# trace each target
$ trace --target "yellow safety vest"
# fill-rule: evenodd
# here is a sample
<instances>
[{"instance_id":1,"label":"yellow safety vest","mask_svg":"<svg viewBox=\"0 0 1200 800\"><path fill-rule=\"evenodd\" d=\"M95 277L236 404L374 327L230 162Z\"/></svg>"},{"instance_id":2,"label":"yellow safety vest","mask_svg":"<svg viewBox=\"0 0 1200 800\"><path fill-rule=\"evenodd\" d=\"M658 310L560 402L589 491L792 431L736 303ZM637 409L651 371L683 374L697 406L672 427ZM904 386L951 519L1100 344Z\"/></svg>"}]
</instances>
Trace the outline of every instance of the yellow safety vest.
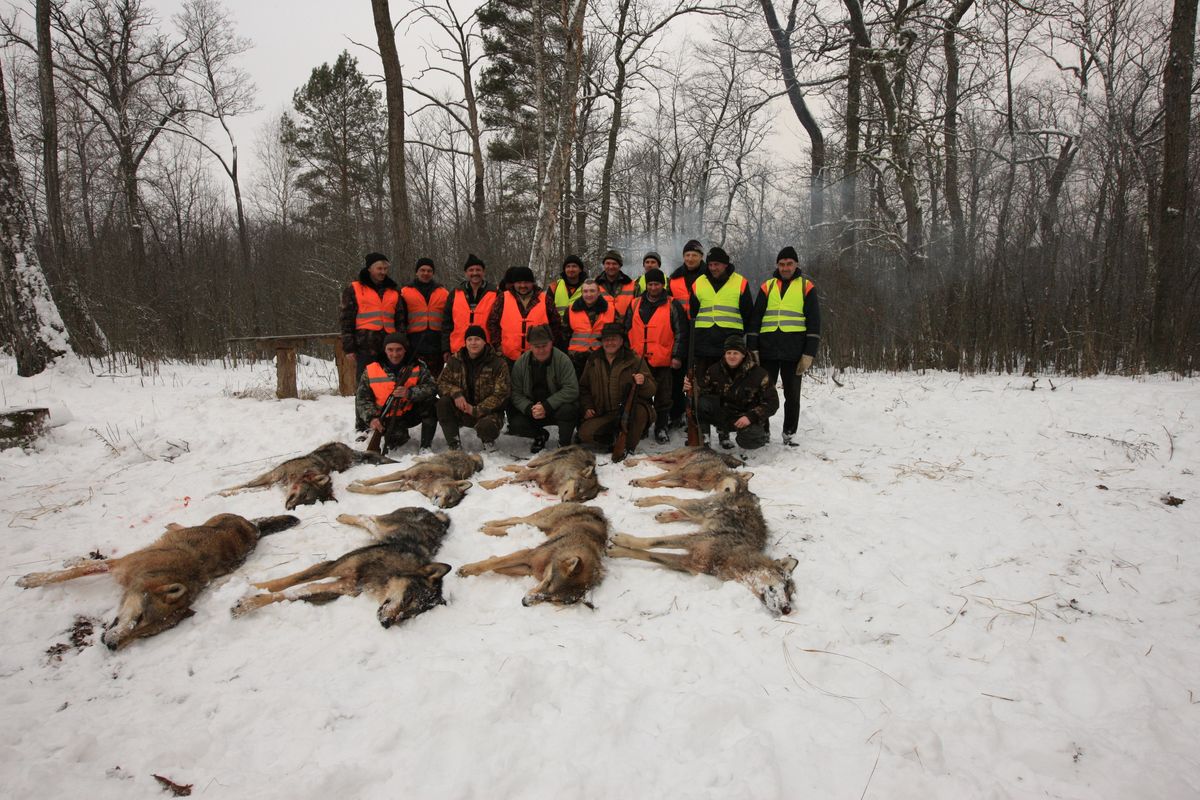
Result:
<instances>
[{"instance_id":1,"label":"yellow safety vest","mask_svg":"<svg viewBox=\"0 0 1200 800\"><path fill-rule=\"evenodd\" d=\"M560 317L565 319L569 306L581 297L582 282L577 286L573 292L569 291L566 280L564 279L558 279L554 284L552 293L554 298L555 305Z\"/></svg>"},{"instance_id":2,"label":"yellow safety vest","mask_svg":"<svg viewBox=\"0 0 1200 800\"><path fill-rule=\"evenodd\" d=\"M812 282L798 275L799 280L793 279L793 283L800 283L800 292L794 286L783 296L780 292L780 279L772 278L762 284L761 289L767 296L767 306L761 324L760 333L776 332L797 333L806 331L806 321L804 309L804 299L813 286Z\"/></svg>"},{"instance_id":3,"label":"yellow safety vest","mask_svg":"<svg viewBox=\"0 0 1200 800\"><path fill-rule=\"evenodd\" d=\"M734 271L719 291L714 290L707 274L698 278L693 285L693 293L698 300L699 310L695 320L695 327L699 329L703 328L720 327L740 331L745 330L740 310L740 297L747 284L747 279Z\"/></svg>"}]
</instances>

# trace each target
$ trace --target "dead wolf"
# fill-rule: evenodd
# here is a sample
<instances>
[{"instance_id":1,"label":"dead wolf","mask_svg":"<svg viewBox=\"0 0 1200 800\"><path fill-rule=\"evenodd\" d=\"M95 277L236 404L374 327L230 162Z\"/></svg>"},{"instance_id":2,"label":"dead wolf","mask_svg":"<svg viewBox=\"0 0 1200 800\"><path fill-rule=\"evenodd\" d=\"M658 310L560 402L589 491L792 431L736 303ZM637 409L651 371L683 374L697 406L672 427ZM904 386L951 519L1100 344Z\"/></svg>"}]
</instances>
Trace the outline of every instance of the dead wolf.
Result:
<instances>
[{"instance_id":1,"label":"dead wolf","mask_svg":"<svg viewBox=\"0 0 1200 800\"><path fill-rule=\"evenodd\" d=\"M747 490L729 492L720 492L696 499L681 499L659 494L634 501L637 506L671 505L675 511L663 511L655 516L658 522L688 521L700 523L702 530L690 534L644 538L616 534L609 552L609 556L647 560L671 569L698 574L709 574L726 581L733 580L746 585L773 615L790 614L794 585L791 575L798 562L791 555L774 560L762 552L767 542L767 529L757 498ZM652 552L659 549L684 550L683 554Z\"/></svg>"},{"instance_id":2,"label":"dead wolf","mask_svg":"<svg viewBox=\"0 0 1200 800\"><path fill-rule=\"evenodd\" d=\"M644 488L687 488L705 491L730 492L746 491L752 472L738 472L735 468L745 463L732 456L718 453L706 447L684 447L664 454L638 459L638 463L649 461L667 465L666 471L657 475L631 480L629 485Z\"/></svg>"},{"instance_id":3,"label":"dead wolf","mask_svg":"<svg viewBox=\"0 0 1200 800\"><path fill-rule=\"evenodd\" d=\"M489 489L511 483L535 482L545 492L565 502L580 502L594 499L603 489L596 476L596 462L592 452L578 445L572 445L543 453L522 465L505 465L502 469L516 474L510 477L480 482L480 486Z\"/></svg>"},{"instance_id":4,"label":"dead wolf","mask_svg":"<svg viewBox=\"0 0 1200 800\"><path fill-rule=\"evenodd\" d=\"M341 472L361 463L384 464L396 462L379 454L356 450L341 442L328 442L306 455L290 459L246 483L219 491L220 496L229 496L246 490L266 488L278 483L288 484L288 491L285 508L291 510L298 506L334 500L330 472Z\"/></svg>"},{"instance_id":5,"label":"dead wolf","mask_svg":"<svg viewBox=\"0 0 1200 800\"><path fill-rule=\"evenodd\" d=\"M483 468L483 456L458 450L451 450L416 462L409 468L386 475L353 482L347 487L348 491L370 494L380 494L408 490L417 490L442 508L455 507L461 502L471 485L470 476Z\"/></svg>"},{"instance_id":6,"label":"dead wolf","mask_svg":"<svg viewBox=\"0 0 1200 800\"><path fill-rule=\"evenodd\" d=\"M626 466L632 466L645 462L668 465L678 467L699 460L720 460L728 467L733 468L744 466L744 461L732 455L719 453L708 447L682 447L664 453L642 456L628 459L624 462Z\"/></svg>"},{"instance_id":7,"label":"dead wolf","mask_svg":"<svg viewBox=\"0 0 1200 800\"><path fill-rule=\"evenodd\" d=\"M450 519L446 514L415 507L404 507L384 515L338 515L337 521L366 529L379 543L355 549L335 560L323 562L286 577L253 584L266 593L247 595L232 608L235 617L275 602L301 600L313 603L326 603L345 595L354 596L364 593L380 602L376 617L385 629L445 603L442 591L442 578L452 568L448 564L432 561L448 530ZM316 583L334 577L332 582Z\"/></svg>"},{"instance_id":8,"label":"dead wolf","mask_svg":"<svg viewBox=\"0 0 1200 800\"><path fill-rule=\"evenodd\" d=\"M197 526L185 527L172 523L158 540L148 546L121 557L97 560L78 560L71 566L60 571L28 574L17 581L17 585L26 588L61 582L92 574L109 573L125 591L117 616L107 628L101 639L109 649L116 650L139 638L148 637L170 628L192 615L191 604L200 591L214 579L233 571L254 548L260 537L290 528L299 523L298 518L288 515L248 520L235 514L220 514Z\"/></svg>"},{"instance_id":9,"label":"dead wolf","mask_svg":"<svg viewBox=\"0 0 1200 800\"><path fill-rule=\"evenodd\" d=\"M540 582L524 596L521 604L528 607L545 601L565 606L578 602L603 579L604 571L603 560L608 530L607 520L600 509L574 502L564 502L524 517L513 517L484 523L481 529L486 534L497 536L505 535L510 527L523 523L535 526L547 534L549 539L539 546L465 565L458 570L460 576L472 576L491 571L510 576L533 576Z\"/></svg>"}]
</instances>

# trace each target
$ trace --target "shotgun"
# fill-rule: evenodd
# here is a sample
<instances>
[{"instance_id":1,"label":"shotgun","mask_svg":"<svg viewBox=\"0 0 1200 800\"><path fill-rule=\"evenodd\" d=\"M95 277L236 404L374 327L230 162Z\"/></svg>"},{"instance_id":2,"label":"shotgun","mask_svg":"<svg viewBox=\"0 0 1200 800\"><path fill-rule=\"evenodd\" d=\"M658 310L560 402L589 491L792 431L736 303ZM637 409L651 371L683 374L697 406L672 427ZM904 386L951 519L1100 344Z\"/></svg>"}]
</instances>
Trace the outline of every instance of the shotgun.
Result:
<instances>
[{"instance_id":1,"label":"shotgun","mask_svg":"<svg viewBox=\"0 0 1200 800\"><path fill-rule=\"evenodd\" d=\"M619 431L615 437L612 452L612 458L614 462L623 461L626 455L626 447L628 435L628 428L630 412L633 405L638 385L631 377L631 385L629 393L619 409Z\"/></svg>"},{"instance_id":2,"label":"shotgun","mask_svg":"<svg viewBox=\"0 0 1200 800\"><path fill-rule=\"evenodd\" d=\"M687 376L690 386L688 393L686 409L686 446L691 447L699 447L702 442L698 423L697 396L698 389L696 384L695 367L695 326L694 321L689 320L689 346Z\"/></svg>"},{"instance_id":3,"label":"shotgun","mask_svg":"<svg viewBox=\"0 0 1200 800\"><path fill-rule=\"evenodd\" d=\"M373 431L367 446L367 451L386 455L388 435L394 425L395 418L389 415L393 405L399 398L390 395L381 412L380 417L383 427L383 431ZM413 372L418 367L415 359L402 378L398 379L395 386L404 386L411 377Z\"/></svg>"}]
</instances>

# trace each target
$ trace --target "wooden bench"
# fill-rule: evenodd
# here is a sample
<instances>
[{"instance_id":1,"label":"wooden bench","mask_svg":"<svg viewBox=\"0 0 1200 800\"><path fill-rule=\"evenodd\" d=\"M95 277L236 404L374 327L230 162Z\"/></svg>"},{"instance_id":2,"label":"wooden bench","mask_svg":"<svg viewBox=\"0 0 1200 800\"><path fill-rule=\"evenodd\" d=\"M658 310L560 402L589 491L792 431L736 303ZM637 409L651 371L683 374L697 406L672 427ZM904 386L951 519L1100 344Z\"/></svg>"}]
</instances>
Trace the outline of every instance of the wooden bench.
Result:
<instances>
[{"instance_id":1,"label":"wooden bench","mask_svg":"<svg viewBox=\"0 0 1200 800\"><path fill-rule=\"evenodd\" d=\"M298 397L296 374L297 351L303 346L311 346L315 344L332 344L334 351L339 383L339 394L343 396L353 396L356 390L355 381L356 370L354 364L348 362L341 343L341 333L320 333L316 334L264 336L228 338L227 343L247 343L259 350L274 351L277 369L277 397L281 399Z\"/></svg>"}]
</instances>

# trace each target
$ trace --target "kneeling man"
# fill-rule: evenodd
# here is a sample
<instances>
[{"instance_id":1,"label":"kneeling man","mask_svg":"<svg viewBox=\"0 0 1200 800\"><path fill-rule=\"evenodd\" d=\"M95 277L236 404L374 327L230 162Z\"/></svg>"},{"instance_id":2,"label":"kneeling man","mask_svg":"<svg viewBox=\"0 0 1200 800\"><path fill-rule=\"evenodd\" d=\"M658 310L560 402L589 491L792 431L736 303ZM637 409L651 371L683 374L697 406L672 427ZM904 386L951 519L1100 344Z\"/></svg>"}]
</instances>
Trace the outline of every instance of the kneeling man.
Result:
<instances>
[{"instance_id":1,"label":"kneeling man","mask_svg":"<svg viewBox=\"0 0 1200 800\"><path fill-rule=\"evenodd\" d=\"M384 360L369 364L364 371L356 395L356 411L359 421L374 431L384 434L385 447L389 450L402 446L410 439L409 428L421 424L420 452L428 452L437 426L435 407L436 386L431 372L426 364L409 351L409 343L404 333L393 332L384 339Z\"/></svg>"},{"instance_id":2,"label":"kneeling man","mask_svg":"<svg viewBox=\"0 0 1200 800\"><path fill-rule=\"evenodd\" d=\"M601 330L601 349L589 356L580 379L581 405L584 411L579 431L580 439L586 444L607 446L613 442L619 432L622 407L633 394L631 407L625 409L628 413L626 452L613 454L613 461L621 461L628 453L632 452L646 430L653 411L652 399L657 389L649 365L626 345L624 325L620 323L610 323Z\"/></svg>"},{"instance_id":3,"label":"kneeling man","mask_svg":"<svg viewBox=\"0 0 1200 800\"><path fill-rule=\"evenodd\" d=\"M483 443L483 450L493 451L503 423L503 409L509 398L510 388L508 364L486 341L486 333L482 326L473 325L466 328L463 348L450 357L438 380L437 416L450 450L461 449L460 430L463 426L473 428Z\"/></svg>"},{"instance_id":4,"label":"kneeling man","mask_svg":"<svg viewBox=\"0 0 1200 800\"><path fill-rule=\"evenodd\" d=\"M753 364L743 336L733 335L725 339L723 358L711 365L699 379L699 423L705 431L709 425L717 426L719 443L727 450L735 445L730 440L730 434L735 433L737 445L745 449L754 449L764 446L769 440L764 424L778 409L778 396L766 370ZM690 391L690 383L685 377L685 391Z\"/></svg>"},{"instance_id":5,"label":"kneeling man","mask_svg":"<svg viewBox=\"0 0 1200 800\"><path fill-rule=\"evenodd\" d=\"M569 356L554 346L550 329L539 325L528 332L529 349L516 360L511 375L512 392L509 410L509 433L519 437L532 438L531 452L536 453L544 449L549 438L546 426L557 425L559 446L569 446L578 422L579 410L579 385L574 366Z\"/></svg>"}]
</instances>

